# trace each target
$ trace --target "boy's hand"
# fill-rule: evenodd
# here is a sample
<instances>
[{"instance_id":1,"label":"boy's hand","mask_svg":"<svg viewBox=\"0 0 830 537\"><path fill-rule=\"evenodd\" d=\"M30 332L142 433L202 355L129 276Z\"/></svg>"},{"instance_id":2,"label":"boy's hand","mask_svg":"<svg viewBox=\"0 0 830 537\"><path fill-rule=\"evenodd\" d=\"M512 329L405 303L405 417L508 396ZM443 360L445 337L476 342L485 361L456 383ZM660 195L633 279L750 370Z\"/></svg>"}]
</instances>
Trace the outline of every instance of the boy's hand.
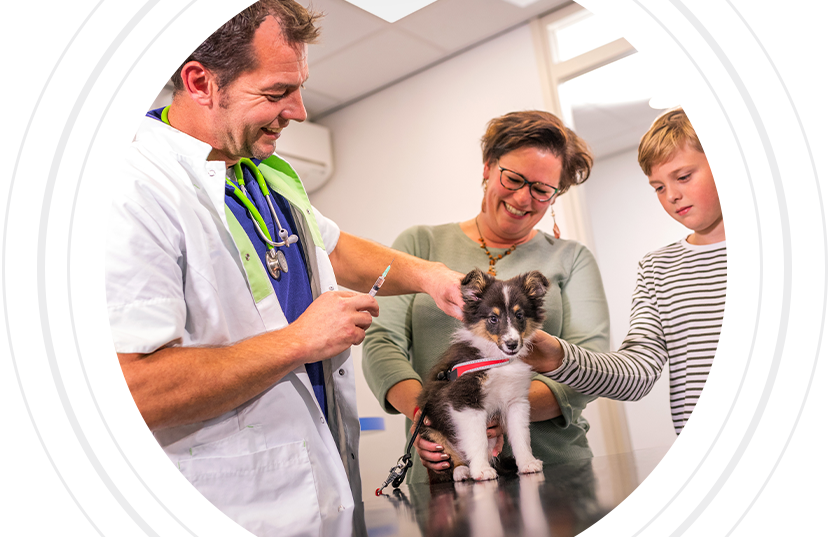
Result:
<instances>
[{"instance_id":1,"label":"boy's hand","mask_svg":"<svg viewBox=\"0 0 830 537\"><path fill-rule=\"evenodd\" d=\"M558 369L562 364L564 357L564 351L558 339L546 333L541 330L537 330L533 337L531 352L526 355L523 360L532 367L533 370L539 373L547 373Z\"/></svg>"}]
</instances>

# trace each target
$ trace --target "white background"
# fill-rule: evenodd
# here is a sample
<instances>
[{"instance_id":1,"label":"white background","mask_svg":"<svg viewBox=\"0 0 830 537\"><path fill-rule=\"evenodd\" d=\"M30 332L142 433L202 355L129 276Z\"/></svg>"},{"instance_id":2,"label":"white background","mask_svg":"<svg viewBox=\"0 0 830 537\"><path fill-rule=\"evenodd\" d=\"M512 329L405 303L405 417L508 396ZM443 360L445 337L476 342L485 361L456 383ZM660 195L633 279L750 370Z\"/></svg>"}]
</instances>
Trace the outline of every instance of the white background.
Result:
<instances>
[{"instance_id":1,"label":"white background","mask_svg":"<svg viewBox=\"0 0 830 537\"><path fill-rule=\"evenodd\" d=\"M244 535L195 492L171 466L141 421L121 377L109 338L102 281L102 230L116 169L112 158L130 139L142 114L177 64L216 27L244 6L245 1L59 2L49 0L29 9L20 2L3 4L5 126L1 133L10 173L3 192L2 246L3 354L0 391L7 418L3 444L3 508L0 527L8 535ZM818 400L828 382L827 363L819 360L826 331L827 247L824 199L819 178L827 175L826 92L827 14L822 2L680 2L584 1L589 10L615 17L636 49L656 55L668 79L686 91L683 102L706 148L716 178L730 235L727 312L716 364L694 417L660 466L628 500L585 533L593 535L816 535L826 531L822 515L827 497L826 431Z\"/></svg>"}]
</instances>

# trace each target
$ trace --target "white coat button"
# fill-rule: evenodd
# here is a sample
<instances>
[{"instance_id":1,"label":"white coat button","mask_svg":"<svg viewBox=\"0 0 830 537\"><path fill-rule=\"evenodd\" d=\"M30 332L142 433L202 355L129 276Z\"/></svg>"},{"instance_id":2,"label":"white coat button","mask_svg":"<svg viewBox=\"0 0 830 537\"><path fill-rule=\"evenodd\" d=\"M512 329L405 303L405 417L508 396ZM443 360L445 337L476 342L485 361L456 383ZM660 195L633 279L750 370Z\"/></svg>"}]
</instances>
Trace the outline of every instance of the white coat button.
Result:
<instances>
[{"instance_id":1,"label":"white coat button","mask_svg":"<svg viewBox=\"0 0 830 537\"><path fill-rule=\"evenodd\" d=\"M208 173L210 177L213 177L215 175L215 171L213 170L209 170Z\"/></svg>"},{"instance_id":2,"label":"white coat button","mask_svg":"<svg viewBox=\"0 0 830 537\"><path fill-rule=\"evenodd\" d=\"M325 421L324 417L320 417L320 421L323 425L325 422Z\"/></svg>"},{"instance_id":3,"label":"white coat button","mask_svg":"<svg viewBox=\"0 0 830 537\"><path fill-rule=\"evenodd\" d=\"M338 511L342 512L343 511L345 510L345 507L341 505L338 507Z\"/></svg>"},{"instance_id":4,"label":"white coat button","mask_svg":"<svg viewBox=\"0 0 830 537\"><path fill-rule=\"evenodd\" d=\"M340 369L339 372L340 375L343 376L345 375L345 371L344 369Z\"/></svg>"},{"instance_id":5,"label":"white coat button","mask_svg":"<svg viewBox=\"0 0 830 537\"><path fill-rule=\"evenodd\" d=\"M333 291L334 289L333 285L332 287L331 285L329 288L330 291Z\"/></svg>"}]
</instances>

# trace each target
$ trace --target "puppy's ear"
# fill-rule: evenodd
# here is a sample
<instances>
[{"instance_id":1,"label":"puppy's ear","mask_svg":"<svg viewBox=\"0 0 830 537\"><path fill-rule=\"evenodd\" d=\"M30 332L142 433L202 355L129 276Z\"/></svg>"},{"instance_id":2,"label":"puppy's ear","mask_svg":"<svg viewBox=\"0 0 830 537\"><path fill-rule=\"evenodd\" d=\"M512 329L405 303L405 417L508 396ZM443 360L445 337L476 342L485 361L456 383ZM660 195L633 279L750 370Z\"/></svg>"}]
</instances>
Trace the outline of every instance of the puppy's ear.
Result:
<instances>
[{"instance_id":1,"label":"puppy's ear","mask_svg":"<svg viewBox=\"0 0 830 537\"><path fill-rule=\"evenodd\" d=\"M461 290L465 303L472 304L476 303L481 300L483 293L486 288L493 280L491 276L476 268L469 272L461 281Z\"/></svg>"},{"instance_id":2,"label":"puppy's ear","mask_svg":"<svg viewBox=\"0 0 830 537\"><path fill-rule=\"evenodd\" d=\"M547 278L543 274L538 271L532 271L522 275L523 281L522 283L526 294L533 299L540 299L544 297L548 289L550 284Z\"/></svg>"}]
</instances>

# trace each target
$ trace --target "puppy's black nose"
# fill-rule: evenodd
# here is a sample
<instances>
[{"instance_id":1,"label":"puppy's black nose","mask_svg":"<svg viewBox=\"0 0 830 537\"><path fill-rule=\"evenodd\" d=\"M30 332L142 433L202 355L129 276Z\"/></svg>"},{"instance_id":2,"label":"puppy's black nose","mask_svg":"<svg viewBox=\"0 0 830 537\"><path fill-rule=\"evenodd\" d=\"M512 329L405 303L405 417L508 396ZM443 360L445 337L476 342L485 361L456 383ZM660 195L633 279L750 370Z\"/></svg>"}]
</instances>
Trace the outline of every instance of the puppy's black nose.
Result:
<instances>
[{"instance_id":1,"label":"puppy's black nose","mask_svg":"<svg viewBox=\"0 0 830 537\"><path fill-rule=\"evenodd\" d=\"M506 340L505 345L510 351L515 351L518 346L518 341L507 341Z\"/></svg>"}]
</instances>

